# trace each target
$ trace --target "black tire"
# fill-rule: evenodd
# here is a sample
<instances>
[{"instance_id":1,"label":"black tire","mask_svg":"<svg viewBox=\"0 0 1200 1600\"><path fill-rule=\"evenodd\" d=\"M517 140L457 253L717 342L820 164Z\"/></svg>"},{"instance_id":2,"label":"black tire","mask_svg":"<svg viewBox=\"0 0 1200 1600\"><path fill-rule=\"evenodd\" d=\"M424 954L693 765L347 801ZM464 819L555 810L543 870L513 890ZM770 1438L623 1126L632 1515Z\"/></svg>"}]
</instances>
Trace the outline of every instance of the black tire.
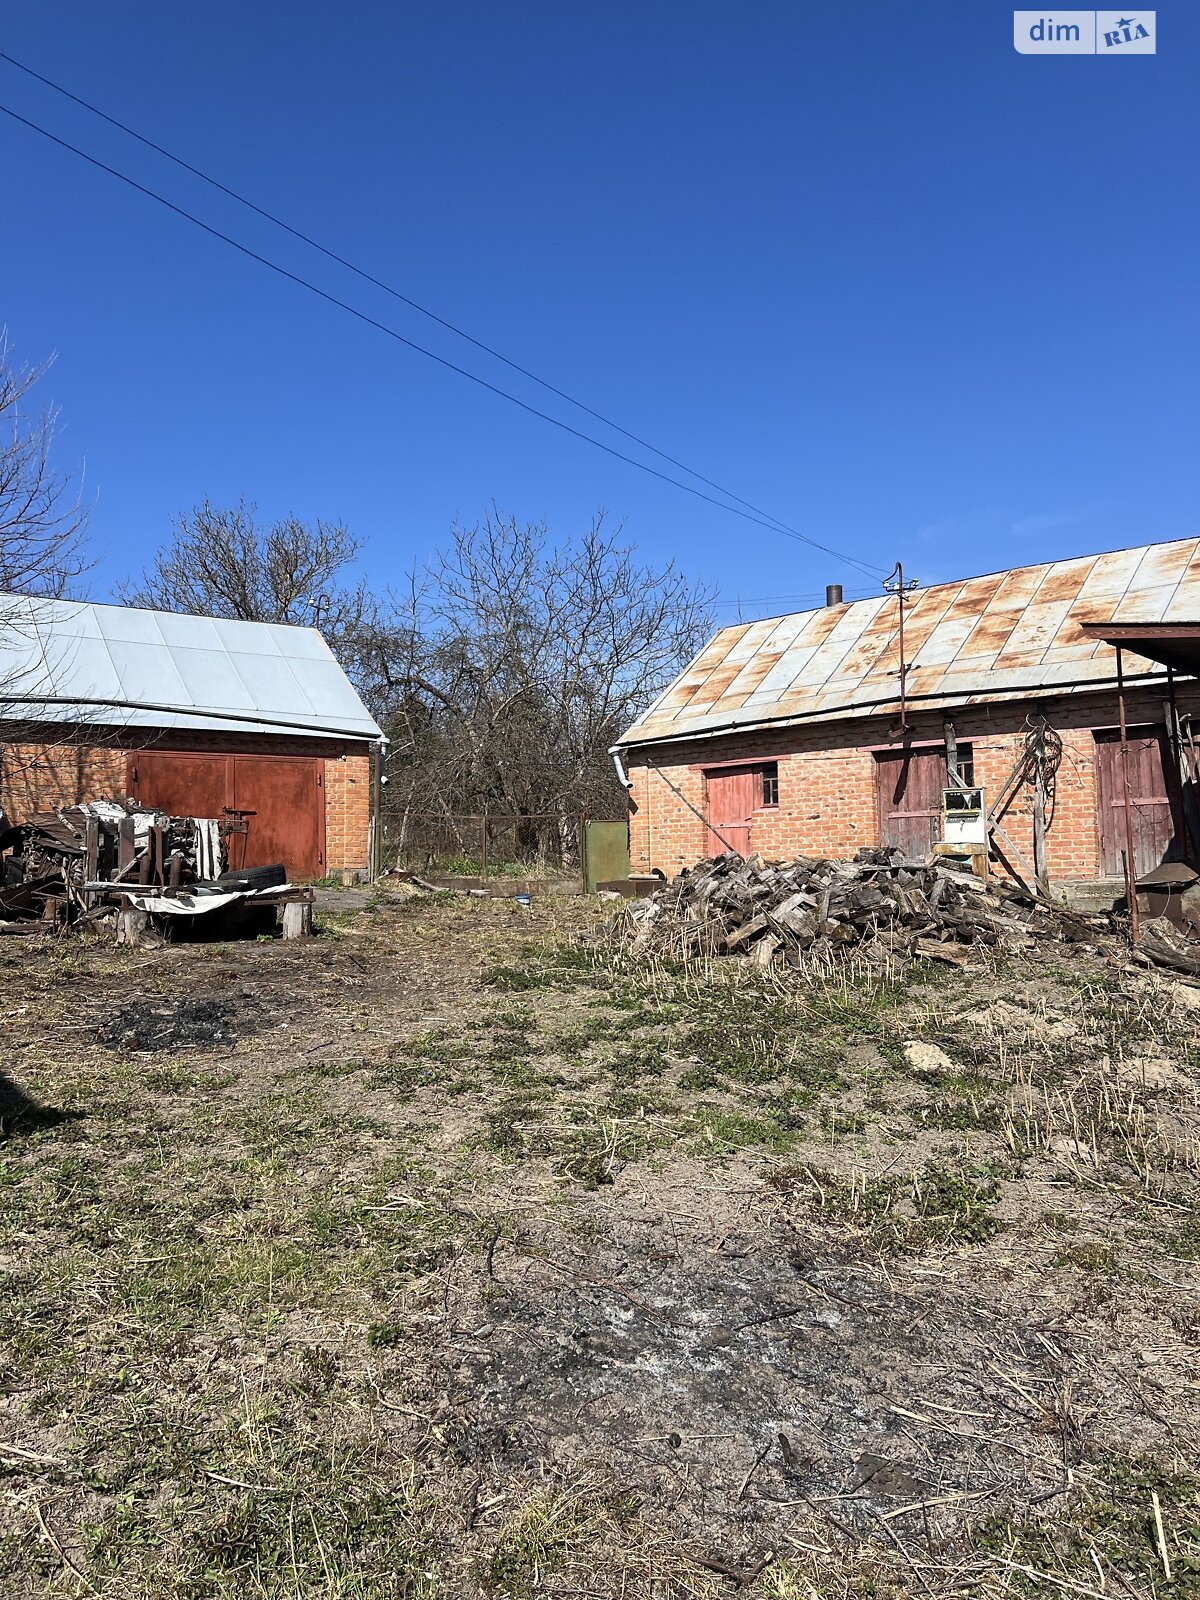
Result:
<instances>
[{"instance_id":1,"label":"black tire","mask_svg":"<svg viewBox=\"0 0 1200 1600\"><path fill-rule=\"evenodd\" d=\"M280 863L245 868L238 871L224 871L216 881L231 888L258 889L280 886L288 882L288 875L285 867Z\"/></svg>"}]
</instances>

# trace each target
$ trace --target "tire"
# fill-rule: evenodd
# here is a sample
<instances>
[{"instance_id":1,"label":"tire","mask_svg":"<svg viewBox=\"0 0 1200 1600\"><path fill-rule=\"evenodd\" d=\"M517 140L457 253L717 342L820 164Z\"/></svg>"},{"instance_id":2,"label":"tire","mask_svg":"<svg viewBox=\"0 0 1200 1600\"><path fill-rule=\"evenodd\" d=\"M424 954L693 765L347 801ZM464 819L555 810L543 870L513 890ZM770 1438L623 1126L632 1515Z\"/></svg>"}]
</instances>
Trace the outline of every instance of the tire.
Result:
<instances>
[{"instance_id":1,"label":"tire","mask_svg":"<svg viewBox=\"0 0 1200 1600\"><path fill-rule=\"evenodd\" d=\"M280 886L288 882L287 870L281 863L245 868L239 871L226 871L215 881L219 884L247 889L256 889Z\"/></svg>"}]
</instances>

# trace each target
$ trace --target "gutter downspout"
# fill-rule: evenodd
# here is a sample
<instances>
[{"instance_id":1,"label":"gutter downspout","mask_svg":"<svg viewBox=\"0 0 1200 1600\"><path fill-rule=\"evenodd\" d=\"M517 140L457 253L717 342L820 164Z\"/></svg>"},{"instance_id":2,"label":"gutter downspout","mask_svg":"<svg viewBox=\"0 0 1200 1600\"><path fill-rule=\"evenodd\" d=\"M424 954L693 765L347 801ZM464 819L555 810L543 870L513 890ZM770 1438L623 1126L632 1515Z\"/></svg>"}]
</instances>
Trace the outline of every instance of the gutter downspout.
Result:
<instances>
[{"instance_id":1,"label":"gutter downspout","mask_svg":"<svg viewBox=\"0 0 1200 1600\"><path fill-rule=\"evenodd\" d=\"M632 790L633 785L628 776L622 760L622 747L616 746L610 748L609 753L612 759L618 781L627 793Z\"/></svg>"}]
</instances>

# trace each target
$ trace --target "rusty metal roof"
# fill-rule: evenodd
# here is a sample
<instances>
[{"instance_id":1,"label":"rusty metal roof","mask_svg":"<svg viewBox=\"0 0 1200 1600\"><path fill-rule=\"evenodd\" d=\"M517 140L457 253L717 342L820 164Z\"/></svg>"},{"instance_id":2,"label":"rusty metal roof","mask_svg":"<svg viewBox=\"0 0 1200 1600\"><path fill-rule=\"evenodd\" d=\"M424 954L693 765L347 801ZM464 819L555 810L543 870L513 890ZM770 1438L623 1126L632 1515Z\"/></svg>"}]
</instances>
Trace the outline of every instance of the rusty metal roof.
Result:
<instances>
[{"instance_id":1,"label":"rusty metal roof","mask_svg":"<svg viewBox=\"0 0 1200 1600\"><path fill-rule=\"evenodd\" d=\"M1019 568L916 590L904 599L908 698L914 710L1014 699L1103 686L1115 680L1115 650L1083 632L1083 622L1164 622L1200 620L1200 539L1187 539ZM650 709L625 733L623 746L794 721L820 721L897 712L899 685L898 597L882 596L721 629ZM1162 667L1128 652L1127 676L1162 675Z\"/></svg>"}]
</instances>

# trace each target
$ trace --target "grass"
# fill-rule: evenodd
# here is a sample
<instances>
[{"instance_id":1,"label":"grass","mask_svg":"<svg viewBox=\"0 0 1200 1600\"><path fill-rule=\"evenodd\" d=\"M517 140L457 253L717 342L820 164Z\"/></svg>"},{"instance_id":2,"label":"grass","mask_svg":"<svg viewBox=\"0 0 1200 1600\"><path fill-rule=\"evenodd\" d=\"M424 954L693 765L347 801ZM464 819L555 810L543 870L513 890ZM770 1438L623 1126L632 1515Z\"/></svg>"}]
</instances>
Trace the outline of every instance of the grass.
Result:
<instances>
[{"instance_id":1,"label":"grass","mask_svg":"<svg viewBox=\"0 0 1200 1600\"><path fill-rule=\"evenodd\" d=\"M831 1600L936 1593L1200 1594L1193 1301L1178 1291L1198 1259L1196 1104L1190 1081L1143 1084L1122 1067L1135 1054L1194 1059L1194 1017L1124 977L1012 958L1006 975L834 966L800 974L658 960L571 938L573 908L517 919L512 906L420 897L338 917L336 941L167 954L162 969L100 947L59 947L9 974L30 1012L13 1023L22 1083L46 1106L85 1114L14 1133L0 1164L0 1360L7 1443L45 1460L0 1455L0 1592L19 1600L96 1593L108 1600L369 1600L600 1595L605 1600L714 1600L771 1548L777 1557L740 1590L753 1600ZM101 1050L79 1019L118 999L222 985L235 958L289 1023L219 1051L132 1058ZM995 1497L891 1520L848 1486L854 1429L943 1484L992 1490L998 1438L1013 1440L1019 1468ZM775 1435L811 1426L806 1450L833 1459L782 1477ZM758 1385L783 1373L797 1421L758 1406ZM559 1431L538 1420L559 1385L565 1399ZM864 1384L851 1334L862 1321L869 1347ZM1157 1494L1172 1577L1167 1581L1152 1511ZM689 1343L726 1306L717 1344ZM631 1392L636 1425L611 1409ZM914 1065L912 1040L941 1049Z\"/></svg>"}]
</instances>

